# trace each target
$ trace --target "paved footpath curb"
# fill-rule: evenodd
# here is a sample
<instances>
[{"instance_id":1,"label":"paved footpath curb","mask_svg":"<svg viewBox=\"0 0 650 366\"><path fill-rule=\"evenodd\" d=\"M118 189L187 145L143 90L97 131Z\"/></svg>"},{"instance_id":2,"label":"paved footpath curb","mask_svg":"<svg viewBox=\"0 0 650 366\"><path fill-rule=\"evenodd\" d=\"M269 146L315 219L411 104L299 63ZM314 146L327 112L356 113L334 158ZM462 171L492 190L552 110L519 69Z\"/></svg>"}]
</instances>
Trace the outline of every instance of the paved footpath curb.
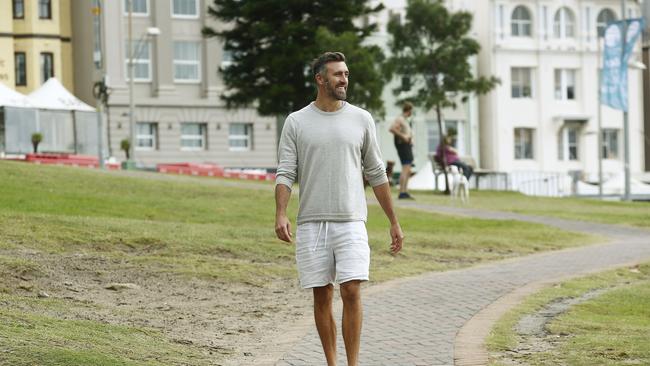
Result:
<instances>
[{"instance_id":1,"label":"paved footpath curb","mask_svg":"<svg viewBox=\"0 0 650 366\"><path fill-rule=\"evenodd\" d=\"M538 254L481 265L466 269L426 274L412 278L393 281L369 288L364 294L364 323L360 359L360 364L366 366L415 366L486 365L486 356L482 348L483 339L498 315L513 306L525 296L549 282L624 265L650 260L650 231L619 226L572 221L568 220L462 208L399 202L398 206L431 212L444 213L490 219L508 219L540 223L564 229L602 235L611 239L607 243ZM303 366L325 365L325 361L314 326L276 362L255 363L256 365ZM342 338L339 331L339 364L345 365ZM302 321L301 330L306 327Z\"/></svg>"}]
</instances>

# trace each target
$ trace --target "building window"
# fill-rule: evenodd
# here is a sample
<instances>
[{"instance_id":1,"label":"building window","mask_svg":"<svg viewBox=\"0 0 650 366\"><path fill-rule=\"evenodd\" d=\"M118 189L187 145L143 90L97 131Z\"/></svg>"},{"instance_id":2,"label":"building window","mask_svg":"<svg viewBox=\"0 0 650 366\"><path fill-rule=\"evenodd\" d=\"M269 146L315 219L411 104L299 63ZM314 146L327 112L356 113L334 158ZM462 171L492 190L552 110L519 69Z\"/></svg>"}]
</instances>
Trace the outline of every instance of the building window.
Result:
<instances>
[{"instance_id":1,"label":"building window","mask_svg":"<svg viewBox=\"0 0 650 366\"><path fill-rule=\"evenodd\" d=\"M199 8L198 10L199 0L172 0L172 17L189 18L198 18L199 14Z\"/></svg>"},{"instance_id":2,"label":"building window","mask_svg":"<svg viewBox=\"0 0 650 366\"><path fill-rule=\"evenodd\" d=\"M13 18L16 19L24 19L24 0L13 0Z\"/></svg>"},{"instance_id":3,"label":"building window","mask_svg":"<svg viewBox=\"0 0 650 366\"><path fill-rule=\"evenodd\" d=\"M39 0L39 18L42 19L52 19L51 6L51 0Z\"/></svg>"},{"instance_id":4,"label":"building window","mask_svg":"<svg viewBox=\"0 0 650 366\"><path fill-rule=\"evenodd\" d=\"M196 82L200 81L200 47L198 42L174 42L174 58L173 62L174 68L174 80L179 81Z\"/></svg>"},{"instance_id":5,"label":"building window","mask_svg":"<svg viewBox=\"0 0 650 366\"><path fill-rule=\"evenodd\" d=\"M157 135L158 135L158 123L141 122L136 123L136 149L141 150L158 150L157 140L158 141Z\"/></svg>"},{"instance_id":6,"label":"building window","mask_svg":"<svg viewBox=\"0 0 650 366\"><path fill-rule=\"evenodd\" d=\"M603 129L602 132L603 146L602 144L603 152L603 159L619 159L618 129Z\"/></svg>"},{"instance_id":7,"label":"building window","mask_svg":"<svg viewBox=\"0 0 650 366\"><path fill-rule=\"evenodd\" d=\"M128 44L128 40L125 45L125 70L126 80L130 80L130 74L129 61L130 51L133 52L133 66L134 81L151 81L151 59L150 46L149 42L133 42L134 47L129 50Z\"/></svg>"},{"instance_id":8,"label":"building window","mask_svg":"<svg viewBox=\"0 0 650 366\"><path fill-rule=\"evenodd\" d=\"M573 123L567 123L561 131L559 138L559 160L565 160L574 161L579 160L579 139L580 125Z\"/></svg>"},{"instance_id":9,"label":"building window","mask_svg":"<svg viewBox=\"0 0 650 366\"><path fill-rule=\"evenodd\" d=\"M138 16L148 16L148 0L124 0L124 14L128 16L129 10L129 2L133 3L132 4L132 14Z\"/></svg>"},{"instance_id":10,"label":"building window","mask_svg":"<svg viewBox=\"0 0 650 366\"><path fill-rule=\"evenodd\" d=\"M531 68L527 68L513 67L511 70L511 90L512 98L532 98L532 73Z\"/></svg>"},{"instance_id":11,"label":"building window","mask_svg":"<svg viewBox=\"0 0 650 366\"><path fill-rule=\"evenodd\" d=\"M576 100L576 71L572 69L555 69L555 100Z\"/></svg>"},{"instance_id":12,"label":"building window","mask_svg":"<svg viewBox=\"0 0 650 366\"><path fill-rule=\"evenodd\" d=\"M26 63L26 54L23 52L15 52L15 86L27 86Z\"/></svg>"},{"instance_id":13,"label":"building window","mask_svg":"<svg viewBox=\"0 0 650 366\"><path fill-rule=\"evenodd\" d=\"M615 13L611 10L606 8L601 10L597 18L597 33L599 38L604 37L605 30L608 24L616 20Z\"/></svg>"},{"instance_id":14,"label":"building window","mask_svg":"<svg viewBox=\"0 0 650 366\"><path fill-rule=\"evenodd\" d=\"M532 33L532 20L531 15L528 9L524 6L517 6L514 10L512 14L511 25L511 35L517 37L531 37Z\"/></svg>"},{"instance_id":15,"label":"building window","mask_svg":"<svg viewBox=\"0 0 650 366\"><path fill-rule=\"evenodd\" d=\"M233 64L233 52L229 50L226 50L225 47L222 50L222 54L221 69L225 69Z\"/></svg>"},{"instance_id":16,"label":"building window","mask_svg":"<svg viewBox=\"0 0 650 366\"><path fill-rule=\"evenodd\" d=\"M181 150L203 150L207 149L207 140L206 135L207 129L207 125L203 123L181 123Z\"/></svg>"},{"instance_id":17,"label":"building window","mask_svg":"<svg viewBox=\"0 0 650 366\"><path fill-rule=\"evenodd\" d=\"M458 151L460 155L464 155L466 150L465 145L464 121L454 120L444 120L444 129L443 134L453 136L452 142L452 146ZM427 132L428 154L435 154L440 140L438 125L437 121L427 121Z\"/></svg>"},{"instance_id":18,"label":"building window","mask_svg":"<svg viewBox=\"0 0 650 366\"><path fill-rule=\"evenodd\" d=\"M575 19L573 14L571 10L566 7L562 7L556 12L554 20L554 36L561 39L572 38L575 36Z\"/></svg>"},{"instance_id":19,"label":"building window","mask_svg":"<svg viewBox=\"0 0 650 366\"><path fill-rule=\"evenodd\" d=\"M231 123L229 126L229 151L247 151L252 150L253 128L253 124L247 123Z\"/></svg>"},{"instance_id":20,"label":"building window","mask_svg":"<svg viewBox=\"0 0 650 366\"><path fill-rule=\"evenodd\" d=\"M53 54L48 52L44 52L40 54L41 81L41 83L45 83L48 79L54 76Z\"/></svg>"},{"instance_id":21,"label":"building window","mask_svg":"<svg viewBox=\"0 0 650 366\"><path fill-rule=\"evenodd\" d=\"M406 92L411 90L411 78L408 76L403 76L401 79L401 91Z\"/></svg>"},{"instance_id":22,"label":"building window","mask_svg":"<svg viewBox=\"0 0 650 366\"><path fill-rule=\"evenodd\" d=\"M514 156L516 160L530 159L534 159L533 150L533 141L534 129L530 128L514 128Z\"/></svg>"}]
</instances>

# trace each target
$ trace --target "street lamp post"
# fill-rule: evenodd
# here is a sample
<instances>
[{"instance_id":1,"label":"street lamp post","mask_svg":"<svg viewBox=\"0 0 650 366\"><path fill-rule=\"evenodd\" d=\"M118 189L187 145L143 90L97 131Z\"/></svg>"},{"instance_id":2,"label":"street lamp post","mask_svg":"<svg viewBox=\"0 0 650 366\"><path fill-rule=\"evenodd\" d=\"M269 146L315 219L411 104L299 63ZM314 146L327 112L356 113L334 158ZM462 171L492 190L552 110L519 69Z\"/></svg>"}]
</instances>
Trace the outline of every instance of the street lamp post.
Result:
<instances>
[{"instance_id":1,"label":"street lamp post","mask_svg":"<svg viewBox=\"0 0 650 366\"><path fill-rule=\"evenodd\" d=\"M136 125L134 115L135 108L134 93L134 78L135 72L134 58L140 53L141 49L140 47L148 36L158 36L160 32L159 28L153 27L147 28L147 32L138 40L137 44L133 43L132 15L133 11L133 0L128 0L128 39L129 61L128 71L129 81L129 143L129 156L132 164L127 163L127 166L131 166L135 167L135 154L134 154L136 142Z\"/></svg>"},{"instance_id":2,"label":"street lamp post","mask_svg":"<svg viewBox=\"0 0 650 366\"><path fill-rule=\"evenodd\" d=\"M629 167L630 160L629 137L629 118L627 109L624 109L623 114L623 123L624 145L624 192L623 201L630 201L630 165ZM626 0L621 0L621 8L623 24L622 41L622 49L621 60L624 60L627 38L627 29Z\"/></svg>"},{"instance_id":3,"label":"street lamp post","mask_svg":"<svg viewBox=\"0 0 650 366\"><path fill-rule=\"evenodd\" d=\"M133 166L127 162L127 167L135 166L134 151L135 139L134 141L135 133L134 110L135 107L134 102L134 62L133 64L134 54L132 26L133 0L128 0L128 40L129 60L129 65L128 69L129 77L129 150L129 157L133 162Z\"/></svg>"}]
</instances>

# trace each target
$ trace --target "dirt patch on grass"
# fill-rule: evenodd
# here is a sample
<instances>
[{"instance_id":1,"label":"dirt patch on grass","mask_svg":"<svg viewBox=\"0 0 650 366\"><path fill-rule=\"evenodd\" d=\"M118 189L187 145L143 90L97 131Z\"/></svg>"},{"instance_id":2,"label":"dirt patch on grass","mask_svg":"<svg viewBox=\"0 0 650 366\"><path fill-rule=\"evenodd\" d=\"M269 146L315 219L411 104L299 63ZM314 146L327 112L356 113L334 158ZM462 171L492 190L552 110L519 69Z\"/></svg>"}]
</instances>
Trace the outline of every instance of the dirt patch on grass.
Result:
<instances>
[{"instance_id":1,"label":"dirt patch on grass","mask_svg":"<svg viewBox=\"0 0 650 366\"><path fill-rule=\"evenodd\" d=\"M311 312L309 293L299 289L296 281L272 281L261 287L243 284L228 284L196 278L189 278L164 272L141 263L133 264L127 259L116 259L101 256L96 253L49 254L30 250L0 252L7 257L24 258L39 269L26 273L18 268L12 273L2 273L3 292L26 297L48 297L62 299L71 305L64 309L46 308L45 315L61 319L82 319L112 324L160 329L169 339L180 344L201 349L211 364L227 364L228 360L258 357L263 350L253 345L268 344L267 336ZM4 304L19 308L24 305L19 304Z\"/></svg>"},{"instance_id":2,"label":"dirt patch on grass","mask_svg":"<svg viewBox=\"0 0 650 366\"><path fill-rule=\"evenodd\" d=\"M546 305L541 309L531 314L526 315L519 320L514 329L517 335L518 341L517 346L504 352L503 354L497 356L498 361L505 365L520 366L524 366L529 364L528 360L531 355L552 350L567 338L571 336L570 334L553 334L548 331L547 327L554 319L570 310L574 306L580 304L595 298L614 288L601 288L589 291L578 297L567 297L557 299Z\"/></svg>"}]
</instances>

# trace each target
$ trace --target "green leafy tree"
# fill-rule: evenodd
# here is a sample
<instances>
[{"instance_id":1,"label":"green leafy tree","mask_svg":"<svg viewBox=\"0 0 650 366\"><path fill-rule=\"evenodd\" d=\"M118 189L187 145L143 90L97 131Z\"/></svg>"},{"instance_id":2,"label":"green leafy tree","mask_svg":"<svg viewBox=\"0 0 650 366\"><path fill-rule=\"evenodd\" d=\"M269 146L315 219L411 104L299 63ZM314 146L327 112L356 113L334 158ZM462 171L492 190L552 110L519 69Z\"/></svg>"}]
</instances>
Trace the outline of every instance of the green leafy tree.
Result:
<instances>
[{"instance_id":1,"label":"green leafy tree","mask_svg":"<svg viewBox=\"0 0 650 366\"><path fill-rule=\"evenodd\" d=\"M387 71L397 76L410 78L411 82L408 89L403 85L394 90L395 94L401 96L400 102L407 100L428 111L435 108L437 116L440 138L440 142L443 146L442 166L445 173L445 181L448 183L441 116L441 109L447 107L455 108L459 100L465 102L471 93L486 94L499 83L499 79L493 76L487 77L473 75L470 59L481 51L479 43L469 36L472 22L472 14L466 11L450 12L442 0L408 0L404 23L395 18L389 20L388 31L392 36L389 45L392 55L387 63ZM449 184L446 184L446 193L449 193Z\"/></svg>"},{"instance_id":2,"label":"green leafy tree","mask_svg":"<svg viewBox=\"0 0 650 366\"><path fill-rule=\"evenodd\" d=\"M232 64L219 69L228 90L222 97L228 108L255 106L261 115L282 117L305 106L315 98L315 88L309 66L310 61L325 51L342 51L346 56L351 73L351 80L348 93L350 102L377 112L382 112L381 92L384 80L379 65L383 59L383 54L378 47L362 45L363 40L377 27L373 24L357 25L352 21L382 9L381 5L373 8L367 5L368 0L214 0L208 11L210 16L224 24L221 29L203 28L205 37L218 37L224 41L224 50L232 54Z\"/></svg>"}]
</instances>

